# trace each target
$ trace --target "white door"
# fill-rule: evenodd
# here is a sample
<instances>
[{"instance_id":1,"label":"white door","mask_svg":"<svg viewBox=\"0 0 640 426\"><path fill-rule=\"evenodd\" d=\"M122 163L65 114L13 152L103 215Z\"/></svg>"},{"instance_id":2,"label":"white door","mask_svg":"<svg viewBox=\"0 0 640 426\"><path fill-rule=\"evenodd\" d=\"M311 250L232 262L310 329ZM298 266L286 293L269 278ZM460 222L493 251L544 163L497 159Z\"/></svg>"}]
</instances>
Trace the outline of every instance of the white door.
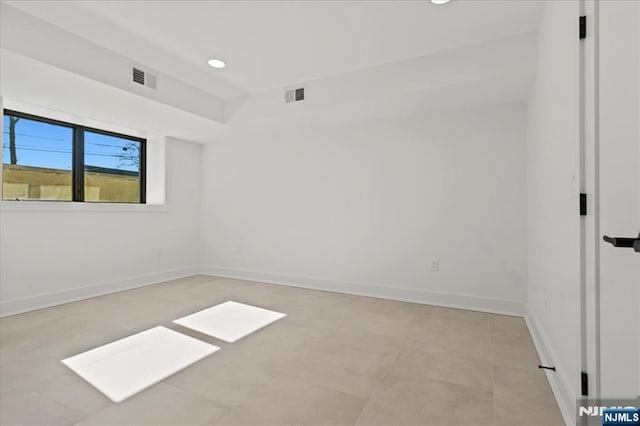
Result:
<instances>
[{"instance_id":1,"label":"white door","mask_svg":"<svg viewBox=\"0 0 640 426\"><path fill-rule=\"evenodd\" d=\"M599 235L599 294L594 295L600 314L595 323L599 325L599 387L594 396L604 398L634 398L640 396L640 254L631 247L619 247L631 244L633 240L615 240L617 247L603 240L603 236L637 238L640 232L640 0L600 0L597 5L596 40L596 100L595 133L598 141L596 152L600 169L596 171L596 180L599 184L599 198L597 208Z\"/></svg>"}]
</instances>

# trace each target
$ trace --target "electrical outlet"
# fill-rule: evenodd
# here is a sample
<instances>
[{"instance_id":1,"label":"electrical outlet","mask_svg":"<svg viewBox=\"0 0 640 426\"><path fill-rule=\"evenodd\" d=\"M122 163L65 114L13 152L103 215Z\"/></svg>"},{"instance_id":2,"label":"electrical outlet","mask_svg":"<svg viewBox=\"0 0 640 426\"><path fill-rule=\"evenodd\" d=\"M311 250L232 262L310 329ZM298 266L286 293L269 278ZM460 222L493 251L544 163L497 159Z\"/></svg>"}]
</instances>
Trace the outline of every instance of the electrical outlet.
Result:
<instances>
[{"instance_id":1,"label":"electrical outlet","mask_svg":"<svg viewBox=\"0 0 640 426\"><path fill-rule=\"evenodd\" d=\"M431 270L435 272L438 271L439 271L439 259L433 259L431 265Z\"/></svg>"}]
</instances>

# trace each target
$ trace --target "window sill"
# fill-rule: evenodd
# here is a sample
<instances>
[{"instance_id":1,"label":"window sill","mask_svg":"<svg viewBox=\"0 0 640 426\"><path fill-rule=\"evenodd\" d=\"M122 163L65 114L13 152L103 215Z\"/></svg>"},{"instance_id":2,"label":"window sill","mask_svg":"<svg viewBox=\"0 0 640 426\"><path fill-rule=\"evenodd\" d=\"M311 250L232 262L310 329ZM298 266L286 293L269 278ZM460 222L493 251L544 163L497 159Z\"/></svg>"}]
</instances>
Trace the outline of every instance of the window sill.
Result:
<instances>
[{"instance_id":1,"label":"window sill","mask_svg":"<svg viewBox=\"0 0 640 426\"><path fill-rule=\"evenodd\" d=\"M0 201L0 211L4 212L112 212L135 213L164 213L169 211L166 205L135 204L117 203L94 203L55 201Z\"/></svg>"}]
</instances>

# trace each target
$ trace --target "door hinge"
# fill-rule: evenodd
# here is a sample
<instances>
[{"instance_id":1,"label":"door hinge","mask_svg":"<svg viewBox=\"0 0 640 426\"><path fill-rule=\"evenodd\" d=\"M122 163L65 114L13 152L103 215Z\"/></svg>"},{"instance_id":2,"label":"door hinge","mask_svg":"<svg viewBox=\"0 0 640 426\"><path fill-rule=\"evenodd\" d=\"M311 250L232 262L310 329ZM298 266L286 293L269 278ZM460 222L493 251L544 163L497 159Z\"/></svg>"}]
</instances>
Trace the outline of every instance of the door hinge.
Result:
<instances>
[{"instance_id":1,"label":"door hinge","mask_svg":"<svg viewBox=\"0 0 640 426\"><path fill-rule=\"evenodd\" d=\"M579 40L586 39L587 35L587 17L585 16L580 16L579 19Z\"/></svg>"},{"instance_id":2,"label":"door hinge","mask_svg":"<svg viewBox=\"0 0 640 426\"><path fill-rule=\"evenodd\" d=\"M585 372L581 372L581 395L584 396L588 396L588 374Z\"/></svg>"},{"instance_id":3,"label":"door hinge","mask_svg":"<svg viewBox=\"0 0 640 426\"><path fill-rule=\"evenodd\" d=\"M580 193L579 210L580 215L582 216L586 216L587 214L587 194L585 193Z\"/></svg>"}]
</instances>

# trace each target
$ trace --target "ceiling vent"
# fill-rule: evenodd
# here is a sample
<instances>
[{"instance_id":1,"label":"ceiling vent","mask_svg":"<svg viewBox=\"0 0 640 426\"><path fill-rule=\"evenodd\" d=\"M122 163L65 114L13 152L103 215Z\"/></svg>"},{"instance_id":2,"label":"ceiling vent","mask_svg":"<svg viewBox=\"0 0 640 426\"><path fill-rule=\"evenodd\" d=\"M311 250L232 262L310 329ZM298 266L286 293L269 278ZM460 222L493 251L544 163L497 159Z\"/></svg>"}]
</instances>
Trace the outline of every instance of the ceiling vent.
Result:
<instances>
[{"instance_id":1,"label":"ceiling vent","mask_svg":"<svg viewBox=\"0 0 640 426\"><path fill-rule=\"evenodd\" d=\"M132 69L132 82L143 85L152 89L157 89L157 76L134 66Z\"/></svg>"},{"instance_id":2,"label":"ceiling vent","mask_svg":"<svg viewBox=\"0 0 640 426\"><path fill-rule=\"evenodd\" d=\"M305 98L305 89L306 88L303 87L299 88L293 89L285 91L285 102L287 103L303 101Z\"/></svg>"}]
</instances>

